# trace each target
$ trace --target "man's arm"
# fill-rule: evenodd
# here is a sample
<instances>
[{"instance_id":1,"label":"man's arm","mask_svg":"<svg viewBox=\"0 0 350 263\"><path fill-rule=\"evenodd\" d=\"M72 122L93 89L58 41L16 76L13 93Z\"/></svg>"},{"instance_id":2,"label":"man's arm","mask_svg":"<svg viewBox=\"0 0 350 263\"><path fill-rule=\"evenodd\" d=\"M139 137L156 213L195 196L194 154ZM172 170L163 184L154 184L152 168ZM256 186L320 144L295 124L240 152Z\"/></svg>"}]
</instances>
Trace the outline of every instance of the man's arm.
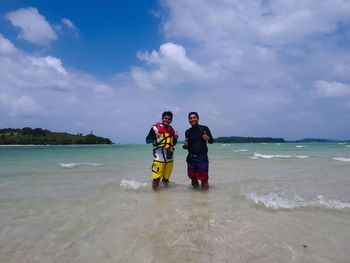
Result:
<instances>
[{"instance_id":1,"label":"man's arm","mask_svg":"<svg viewBox=\"0 0 350 263\"><path fill-rule=\"evenodd\" d=\"M208 143L211 144L215 141L214 140L209 128L207 126L206 129L206 133L209 137Z\"/></svg>"},{"instance_id":2,"label":"man's arm","mask_svg":"<svg viewBox=\"0 0 350 263\"><path fill-rule=\"evenodd\" d=\"M188 149L188 130L186 130L185 135L185 140L183 145L183 149Z\"/></svg>"},{"instance_id":3,"label":"man's arm","mask_svg":"<svg viewBox=\"0 0 350 263\"><path fill-rule=\"evenodd\" d=\"M156 134L153 128L154 127L152 127L149 132L149 133L146 138L146 142L147 144L152 143L156 140Z\"/></svg>"}]
</instances>

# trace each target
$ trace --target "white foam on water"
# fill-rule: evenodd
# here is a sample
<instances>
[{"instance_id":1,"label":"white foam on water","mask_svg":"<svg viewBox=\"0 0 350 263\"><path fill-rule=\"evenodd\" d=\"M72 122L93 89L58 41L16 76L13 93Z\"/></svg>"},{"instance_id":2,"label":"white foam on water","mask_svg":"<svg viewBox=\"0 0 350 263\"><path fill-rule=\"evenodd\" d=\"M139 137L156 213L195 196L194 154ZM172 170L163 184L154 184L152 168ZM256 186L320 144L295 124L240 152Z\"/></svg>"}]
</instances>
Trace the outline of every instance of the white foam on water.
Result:
<instances>
[{"instance_id":1,"label":"white foam on water","mask_svg":"<svg viewBox=\"0 0 350 263\"><path fill-rule=\"evenodd\" d=\"M222 146L230 146L230 144L222 144Z\"/></svg>"},{"instance_id":2,"label":"white foam on water","mask_svg":"<svg viewBox=\"0 0 350 263\"><path fill-rule=\"evenodd\" d=\"M59 165L63 168L73 168L79 166L101 166L104 164L100 163L92 163L89 162L85 163L59 163Z\"/></svg>"},{"instance_id":3,"label":"white foam on water","mask_svg":"<svg viewBox=\"0 0 350 263\"><path fill-rule=\"evenodd\" d=\"M274 193L270 193L266 195L259 195L253 192L251 193L246 194L247 199L252 201L256 204L258 204L262 203L265 207L275 209L283 208L285 209L289 209L298 207L302 206L303 202L302 198L298 196L295 196L294 199L288 199L288 198L278 194Z\"/></svg>"},{"instance_id":4,"label":"white foam on water","mask_svg":"<svg viewBox=\"0 0 350 263\"><path fill-rule=\"evenodd\" d=\"M305 159L310 157L306 155L299 155L295 156L289 155L271 155L256 153L255 152L253 157L249 157L252 159L256 159L255 160L260 158L265 159L271 159L276 158L283 159L292 158Z\"/></svg>"},{"instance_id":5,"label":"white foam on water","mask_svg":"<svg viewBox=\"0 0 350 263\"><path fill-rule=\"evenodd\" d=\"M334 160L344 162L350 162L350 158L340 157L333 157L335 158L331 158Z\"/></svg>"},{"instance_id":6,"label":"white foam on water","mask_svg":"<svg viewBox=\"0 0 350 263\"><path fill-rule=\"evenodd\" d=\"M294 147L298 148L304 148L306 146L302 145L298 145Z\"/></svg>"},{"instance_id":7,"label":"white foam on water","mask_svg":"<svg viewBox=\"0 0 350 263\"><path fill-rule=\"evenodd\" d=\"M274 210L281 209L289 209L305 207L324 207L330 209L345 209L350 208L350 203L343 202L339 200L329 199L325 199L322 195L318 195L316 200L307 201L303 198L298 195L295 195L291 197L288 197L284 194L273 193L269 193L264 195L260 195L254 192L246 193L246 198L256 204L263 204L267 208L276 209Z\"/></svg>"},{"instance_id":8,"label":"white foam on water","mask_svg":"<svg viewBox=\"0 0 350 263\"><path fill-rule=\"evenodd\" d=\"M340 209L350 208L350 203L345 203L338 200L333 200L331 199L327 200L326 201L322 195L318 195L317 197L318 201L317 199L316 203L323 206L327 208L331 208Z\"/></svg>"},{"instance_id":9,"label":"white foam on water","mask_svg":"<svg viewBox=\"0 0 350 263\"><path fill-rule=\"evenodd\" d=\"M279 158L290 158L293 156L287 155L269 155L257 153L254 153L254 157L266 159Z\"/></svg>"},{"instance_id":10,"label":"white foam on water","mask_svg":"<svg viewBox=\"0 0 350 263\"><path fill-rule=\"evenodd\" d=\"M238 150L233 151L235 152L247 152L249 150L245 149L240 149Z\"/></svg>"},{"instance_id":11,"label":"white foam on water","mask_svg":"<svg viewBox=\"0 0 350 263\"><path fill-rule=\"evenodd\" d=\"M84 165L91 166L101 166L104 164L100 163L84 163Z\"/></svg>"},{"instance_id":12,"label":"white foam on water","mask_svg":"<svg viewBox=\"0 0 350 263\"><path fill-rule=\"evenodd\" d=\"M143 187L147 187L147 182L139 182L134 180L124 179L123 179L120 184L121 187L125 189L138 189Z\"/></svg>"},{"instance_id":13,"label":"white foam on water","mask_svg":"<svg viewBox=\"0 0 350 263\"><path fill-rule=\"evenodd\" d=\"M59 163L59 165L63 168L71 168L82 165L79 163Z\"/></svg>"},{"instance_id":14,"label":"white foam on water","mask_svg":"<svg viewBox=\"0 0 350 263\"><path fill-rule=\"evenodd\" d=\"M350 145L346 145L345 147L350 147Z\"/></svg>"}]
</instances>

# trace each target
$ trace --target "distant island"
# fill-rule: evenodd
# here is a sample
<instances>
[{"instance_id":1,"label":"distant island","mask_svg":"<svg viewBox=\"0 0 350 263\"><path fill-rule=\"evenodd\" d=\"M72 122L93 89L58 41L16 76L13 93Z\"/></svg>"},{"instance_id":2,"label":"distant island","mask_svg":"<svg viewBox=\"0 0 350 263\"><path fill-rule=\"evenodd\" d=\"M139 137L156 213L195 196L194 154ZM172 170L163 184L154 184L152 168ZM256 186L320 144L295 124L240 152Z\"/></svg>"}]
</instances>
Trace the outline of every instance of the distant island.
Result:
<instances>
[{"instance_id":1,"label":"distant island","mask_svg":"<svg viewBox=\"0 0 350 263\"><path fill-rule=\"evenodd\" d=\"M279 138L263 137L247 137L235 136L232 136L228 137L219 137L214 139L215 142L220 143L281 143L286 142L283 138Z\"/></svg>"},{"instance_id":2,"label":"distant island","mask_svg":"<svg viewBox=\"0 0 350 263\"><path fill-rule=\"evenodd\" d=\"M301 140L288 141L282 138L262 137L248 137L234 136L231 136L227 137L218 137L213 140L217 143L302 143L323 142L350 142L350 140L330 140L326 139L310 138L301 139Z\"/></svg>"},{"instance_id":3,"label":"distant island","mask_svg":"<svg viewBox=\"0 0 350 263\"><path fill-rule=\"evenodd\" d=\"M58 145L81 144L112 144L112 141L110 139L96 136L93 134L84 135L80 133L75 135L64 132L51 132L50 130L38 128L33 129L29 127L25 127L21 129L16 129L10 128L0 129L0 145Z\"/></svg>"}]
</instances>

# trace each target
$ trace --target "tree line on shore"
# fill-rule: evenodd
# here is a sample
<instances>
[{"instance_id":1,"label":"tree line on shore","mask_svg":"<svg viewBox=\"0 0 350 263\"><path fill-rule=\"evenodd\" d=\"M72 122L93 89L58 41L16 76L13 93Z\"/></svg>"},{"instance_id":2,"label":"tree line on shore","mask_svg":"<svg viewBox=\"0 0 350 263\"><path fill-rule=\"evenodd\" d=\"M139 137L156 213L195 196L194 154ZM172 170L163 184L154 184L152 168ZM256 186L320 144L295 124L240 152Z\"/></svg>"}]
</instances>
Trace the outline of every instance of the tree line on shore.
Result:
<instances>
[{"instance_id":1,"label":"tree line on shore","mask_svg":"<svg viewBox=\"0 0 350 263\"><path fill-rule=\"evenodd\" d=\"M66 132L51 132L50 130L38 128L33 129L29 127L22 128L10 128L0 129L0 145L58 145L81 144L112 144L112 141L110 139L97 136L93 134L84 135L80 133L75 135L76 134L70 134Z\"/></svg>"}]
</instances>

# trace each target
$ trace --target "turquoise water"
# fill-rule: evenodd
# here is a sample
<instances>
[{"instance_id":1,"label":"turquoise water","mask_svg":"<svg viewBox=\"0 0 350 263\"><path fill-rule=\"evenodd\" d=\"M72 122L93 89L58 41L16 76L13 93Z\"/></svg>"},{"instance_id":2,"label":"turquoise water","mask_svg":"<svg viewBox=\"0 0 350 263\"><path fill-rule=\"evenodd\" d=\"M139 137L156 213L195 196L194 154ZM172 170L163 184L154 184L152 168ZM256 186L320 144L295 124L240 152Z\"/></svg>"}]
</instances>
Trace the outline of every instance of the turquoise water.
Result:
<instances>
[{"instance_id":1,"label":"turquoise water","mask_svg":"<svg viewBox=\"0 0 350 263\"><path fill-rule=\"evenodd\" d=\"M53 146L0 146L0 250L1 262L350 262L348 247L350 236L350 144L324 143L305 144L285 143L281 144L215 144L209 146L210 168L210 190L206 193L192 190L186 174L185 151L178 146L175 153L175 165L169 189L163 187L155 194L151 189L150 169L152 156L150 145Z\"/></svg>"}]
</instances>

